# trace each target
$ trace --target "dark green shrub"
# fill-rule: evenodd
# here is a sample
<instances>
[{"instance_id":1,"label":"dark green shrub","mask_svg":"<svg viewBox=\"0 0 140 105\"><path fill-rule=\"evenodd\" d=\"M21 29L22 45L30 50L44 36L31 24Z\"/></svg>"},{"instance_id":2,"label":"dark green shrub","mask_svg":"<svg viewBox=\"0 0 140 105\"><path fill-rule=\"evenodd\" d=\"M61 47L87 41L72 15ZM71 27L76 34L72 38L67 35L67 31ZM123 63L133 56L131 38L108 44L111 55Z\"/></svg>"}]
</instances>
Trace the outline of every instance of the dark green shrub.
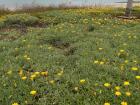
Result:
<instances>
[{"instance_id":1,"label":"dark green shrub","mask_svg":"<svg viewBox=\"0 0 140 105\"><path fill-rule=\"evenodd\" d=\"M93 31L94 31L94 26L92 25L88 25L86 29L86 30L90 32Z\"/></svg>"},{"instance_id":2,"label":"dark green shrub","mask_svg":"<svg viewBox=\"0 0 140 105\"><path fill-rule=\"evenodd\" d=\"M18 24L23 25L32 25L38 22L40 20L36 17L32 16L28 14L15 14L13 15L9 15L5 16L5 23L8 25Z\"/></svg>"}]
</instances>

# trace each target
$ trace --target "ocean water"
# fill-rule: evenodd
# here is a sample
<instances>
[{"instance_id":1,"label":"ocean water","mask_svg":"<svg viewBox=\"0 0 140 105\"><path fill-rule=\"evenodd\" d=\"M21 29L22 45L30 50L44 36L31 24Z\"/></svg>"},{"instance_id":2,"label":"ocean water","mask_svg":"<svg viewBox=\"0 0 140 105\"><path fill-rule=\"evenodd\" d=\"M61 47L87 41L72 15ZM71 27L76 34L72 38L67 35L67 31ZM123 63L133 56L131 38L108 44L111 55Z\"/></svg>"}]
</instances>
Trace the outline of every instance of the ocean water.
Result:
<instances>
[{"instance_id":1,"label":"ocean water","mask_svg":"<svg viewBox=\"0 0 140 105\"><path fill-rule=\"evenodd\" d=\"M116 2L125 1L127 0L0 0L0 7L13 8L18 8L24 5L33 5L31 4L37 5L41 5L45 6L54 5L56 6L61 4L72 5L82 6L83 5L105 5L114 3Z\"/></svg>"}]
</instances>

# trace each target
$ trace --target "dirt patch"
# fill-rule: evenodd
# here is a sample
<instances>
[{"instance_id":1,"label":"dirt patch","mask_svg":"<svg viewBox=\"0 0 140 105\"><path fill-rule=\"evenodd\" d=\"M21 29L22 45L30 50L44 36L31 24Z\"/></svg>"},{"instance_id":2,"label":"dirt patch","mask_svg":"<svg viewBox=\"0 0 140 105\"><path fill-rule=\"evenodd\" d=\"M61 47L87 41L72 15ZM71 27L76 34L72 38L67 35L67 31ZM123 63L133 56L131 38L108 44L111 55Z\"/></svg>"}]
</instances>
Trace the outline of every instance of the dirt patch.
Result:
<instances>
[{"instance_id":1,"label":"dirt patch","mask_svg":"<svg viewBox=\"0 0 140 105\"><path fill-rule=\"evenodd\" d=\"M55 47L61 49L65 49L70 47L70 43L62 41L63 40L57 39L51 39L53 40L49 40L49 44L50 44Z\"/></svg>"},{"instance_id":2,"label":"dirt patch","mask_svg":"<svg viewBox=\"0 0 140 105\"><path fill-rule=\"evenodd\" d=\"M53 47L63 50L63 54L66 56L68 56L73 55L76 49L76 48L71 46L70 43L64 41L60 39L51 39L53 40L49 40L49 45L50 43Z\"/></svg>"}]
</instances>

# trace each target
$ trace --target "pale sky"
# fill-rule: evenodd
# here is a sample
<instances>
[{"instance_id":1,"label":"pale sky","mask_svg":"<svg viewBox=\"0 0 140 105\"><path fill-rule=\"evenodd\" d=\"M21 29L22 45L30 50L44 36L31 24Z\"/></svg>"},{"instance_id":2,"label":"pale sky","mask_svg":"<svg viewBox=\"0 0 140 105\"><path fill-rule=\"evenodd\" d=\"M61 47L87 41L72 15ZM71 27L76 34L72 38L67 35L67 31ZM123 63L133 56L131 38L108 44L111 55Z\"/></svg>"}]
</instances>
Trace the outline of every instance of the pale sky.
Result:
<instances>
[{"instance_id":1,"label":"pale sky","mask_svg":"<svg viewBox=\"0 0 140 105\"><path fill-rule=\"evenodd\" d=\"M28 5L33 3L34 2L37 4L43 5L47 5L54 4L56 5L70 1L71 1L71 3L76 5L87 4L99 4L99 3L103 4L116 2L121 1L126 1L124 0L0 0L0 6L3 6L11 8L19 7L23 5L28 4Z\"/></svg>"}]
</instances>

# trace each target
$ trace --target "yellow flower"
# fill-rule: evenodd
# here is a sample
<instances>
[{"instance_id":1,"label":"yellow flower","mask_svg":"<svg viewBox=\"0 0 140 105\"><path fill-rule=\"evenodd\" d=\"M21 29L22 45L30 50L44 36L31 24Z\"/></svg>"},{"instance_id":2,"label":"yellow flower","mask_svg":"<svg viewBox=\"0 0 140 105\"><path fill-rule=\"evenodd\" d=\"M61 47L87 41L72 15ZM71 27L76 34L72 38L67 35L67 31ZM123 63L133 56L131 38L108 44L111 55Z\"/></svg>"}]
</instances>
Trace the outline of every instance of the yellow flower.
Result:
<instances>
[{"instance_id":1,"label":"yellow flower","mask_svg":"<svg viewBox=\"0 0 140 105\"><path fill-rule=\"evenodd\" d=\"M40 72L36 72L33 74L38 75L40 74Z\"/></svg>"},{"instance_id":2,"label":"yellow flower","mask_svg":"<svg viewBox=\"0 0 140 105\"><path fill-rule=\"evenodd\" d=\"M31 80L34 80L36 77L35 73L34 75L33 73L30 77Z\"/></svg>"},{"instance_id":3,"label":"yellow flower","mask_svg":"<svg viewBox=\"0 0 140 105\"><path fill-rule=\"evenodd\" d=\"M49 83L54 84L55 81L54 80L50 80Z\"/></svg>"},{"instance_id":4,"label":"yellow flower","mask_svg":"<svg viewBox=\"0 0 140 105\"><path fill-rule=\"evenodd\" d=\"M124 86L126 86L130 85L129 81L124 81Z\"/></svg>"},{"instance_id":5,"label":"yellow flower","mask_svg":"<svg viewBox=\"0 0 140 105\"><path fill-rule=\"evenodd\" d=\"M87 81L85 79L81 79L80 82L82 84L83 84Z\"/></svg>"},{"instance_id":6,"label":"yellow flower","mask_svg":"<svg viewBox=\"0 0 140 105\"><path fill-rule=\"evenodd\" d=\"M98 64L100 62L97 60L93 62L95 63L93 64Z\"/></svg>"},{"instance_id":7,"label":"yellow flower","mask_svg":"<svg viewBox=\"0 0 140 105\"><path fill-rule=\"evenodd\" d=\"M105 83L104 86L106 87L110 87L112 85L109 83Z\"/></svg>"},{"instance_id":8,"label":"yellow flower","mask_svg":"<svg viewBox=\"0 0 140 105\"><path fill-rule=\"evenodd\" d=\"M27 78L28 77L24 76L20 78L23 80L26 80Z\"/></svg>"},{"instance_id":9,"label":"yellow flower","mask_svg":"<svg viewBox=\"0 0 140 105\"><path fill-rule=\"evenodd\" d=\"M120 50L121 53L126 52L124 50Z\"/></svg>"},{"instance_id":10,"label":"yellow flower","mask_svg":"<svg viewBox=\"0 0 140 105\"><path fill-rule=\"evenodd\" d=\"M121 92L117 91L115 93L116 96L120 96L121 94Z\"/></svg>"},{"instance_id":11,"label":"yellow flower","mask_svg":"<svg viewBox=\"0 0 140 105\"><path fill-rule=\"evenodd\" d=\"M103 65L105 63L102 61L101 60L100 65Z\"/></svg>"},{"instance_id":12,"label":"yellow flower","mask_svg":"<svg viewBox=\"0 0 140 105\"><path fill-rule=\"evenodd\" d=\"M12 73L12 70L10 70L6 73L9 75L13 74Z\"/></svg>"},{"instance_id":13,"label":"yellow flower","mask_svg":"<svg viewBox=\"0 0 140 105\"><path fill-rule=\"evenodd\" d=\"M59 76L63 75L63 70L58 73L56 74Z\"/></svg>"},{"instance_id":14,"label":"yellow flower","mask_svg":"<svg viewBox=\"0 0 140 105\"><path fill-rule=\"evenodd\" d=\"M129 92L124 93L127 95L125 96L131 96L131 93Z\"/></svg>"},{"instance_id":15,"label":"yellow flower","mask_svg":"<svg viewBox=\"0 0 140 105\"><path fill-rule=\"evenodd\" d=\"M136 67L132 67L131 70L136 71L139 69Z\"/></svg>"},{"instance_id":16,"label":"yellow flower","mask_svg":"<svg viewBox=\"0 0 140 105\"><path fill-rule=\"evenodd\" d=\"M32 59L28 57L29 58L25 58L28 60Z\"/></svg>"},{"instance_id":17,"label":"yellow flower","mask_svg":"<svg viewBox=\"0 0 140 105\"><path fill-rule=\"evenodd\" d=\"M33 90L29 92L31 93L30 94L34 96L35 95L38 93L34 90Z\"/></svg>"},{"instance_id":18,"label":"yellow flower","mask_svg":"<svg viewBox=\"0 0 140 105\"><path fill-rule=\"evenodd\" d=\"M107 102L105 103L103 104L105 105L109 105L111 104Z\"/></svg>"},{"instance_id":19,"label":"yellow flower","mask_svg":"<svg viewBox=\"0 0 140 105\"><path fill-rule=\"evenodd\" d=\"M46 72L41 72L41 75L46 76L48 75L48 71L44 71Z\"/></svg>"},{"instance_id":20,"label":"yellow flower","mask_svg":"<svg viewBox=\"0 0 140 105\"><path fill-rule=\"evenodd\" d=\"M128 63L128 60L123 61L126 63Z\"/></svg>"},{"instance_id":21,"label":"yellow flower","mask_svg":"<svg viewBox=\"0 0 140 105\"><path fill-rule=\"evenodd\" d=\"M11 105L20 105L16 102Z\"/></svg>"},{"instance_id":22,"label":"yellow flower","mask_svg":"<svg viewBox=\"0 0 140 105\"><path fill-rule=\"evenodd\" d=\"M140 80L140 76L136 76L136 79Z\"/></svg>"},{"instance_id":23,"label":"yellow flower","mask_svg":"<svg viewBox=\"0 0 140 105\"><path fill-rule=\"evenodd\" d=\"M104 49L103 48L99 48L100 51Z\"/></svg>"},{"instance_id":24,"label":"yellow flower","mask_svg":"<svg viewBox=\"0 0 140 105\"><path fill-rule=\"evenodd\" d=\"M20 77L23 73L23 70L21 68L19 71L19 72Z\"/></svg>"},{"instance_id":25,"label":"yellow flower","mask_svg":"<svg viewBox=\"0 0 140 105\"><path fill-rule=\"evenodd\" d=\"M118 86L115 87L116 90L120 90L120 87Z\"/></svg>"},{"instance_id":26,"label":"yellow flower","mask_svg":"<svg viewBox=\"0 0 140 105\"><path fill-rule=\"evenodd\" d=\"M121 105L128 105L127 102L123 101L122 103L121 101Z\"/></svg>"}]
</instances>

